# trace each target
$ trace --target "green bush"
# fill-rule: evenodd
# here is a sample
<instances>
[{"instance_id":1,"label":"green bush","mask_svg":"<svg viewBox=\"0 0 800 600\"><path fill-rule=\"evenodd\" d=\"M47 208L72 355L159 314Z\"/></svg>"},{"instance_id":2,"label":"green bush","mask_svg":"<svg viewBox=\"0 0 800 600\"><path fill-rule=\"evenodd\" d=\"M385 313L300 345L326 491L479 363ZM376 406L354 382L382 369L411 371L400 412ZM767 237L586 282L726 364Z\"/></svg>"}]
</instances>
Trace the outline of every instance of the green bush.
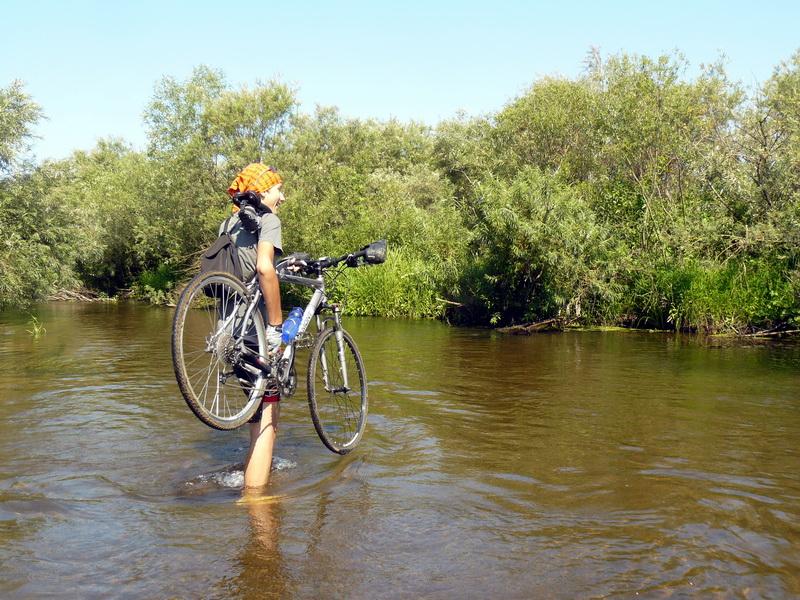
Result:
<instances>
[{"instance_id":1,"label":"green bush","mask_svg":"<svg viewBox=\"0 0 800 600\"><path fill-rule=\"evenodd\" d=\"M744 260L698 270L680 302L674 309L673 319L677 326L687 326L708 331L733 331L742 332L751 327L770 328L780 323L796 320L800 315L800 287L797 273L789 274L781 265L760 260Z\"/></svg>"},{"instance_id":2,"label":"green bush","mask_svg":"<svg viewBox=\"0 0 800 600\"><path fill-rule=\"evenodd\" d=\"M640 316L635 325L709 332L722 331L744 332L751 328L769 328L781 323L794 322L800 317L800 278L797 271L788 271L786 266L761 260L748 259L732 261L722 265L692 261L681 264L660 264L648 272L640 273L635 282L632 297L638 301L631 311Z\"/></svg>"},{"instance_id":3,"label":"green bush","mask_svg":"<svg viewBox=\"0 0 800 600\"><path fill-rule=\"evenodd\" d=\"M342 302L349 314L371 316L426 318L434 318L443 316L445 304L439 294L439 285L434 276L429 259L416 256L406 249L389 250L385 264L345 270L335 284L330 293L333 301Z\"/></svg>"},{"instance_id":4,"label":"green bush","mask_svg":"<svg viewBox=\"0 0 800 600\"><path fill-rule=\"evenodd\" d=\"M173 304L176 300L175 288L182 274L171 266L166 264L162 264L156 269L152 271L145 271L139 275L136 282L133 287L133 293L135 298L146 301L153 304Z\"/></svg>"},{"instance_id":5,"label":"green bush","mask_svg":"<svg viewBox=\"0 0 800 600\"><path fill-rule=\"evenodd\" d=\"M555 177L530 167L522 170L511 183L496 181L486 183L480 188L481 198L477 208L477 222L471 234L472 263L466 267L461 285L461 299L468 319L499 324L517 323L559 316L587 321L607 319L612 312L621 290L615 279L615 270L620 269L620 252L608 230L596 221L580 187L563 184Z\"/></svg>"}]
</instances>

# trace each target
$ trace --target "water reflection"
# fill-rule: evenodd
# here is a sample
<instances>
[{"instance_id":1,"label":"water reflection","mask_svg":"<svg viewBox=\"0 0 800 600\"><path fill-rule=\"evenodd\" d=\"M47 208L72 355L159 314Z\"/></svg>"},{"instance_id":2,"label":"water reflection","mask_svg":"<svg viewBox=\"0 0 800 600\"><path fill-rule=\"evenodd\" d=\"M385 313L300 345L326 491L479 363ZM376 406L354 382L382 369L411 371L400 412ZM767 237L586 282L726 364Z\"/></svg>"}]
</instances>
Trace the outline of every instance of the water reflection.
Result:
<instances>
[{"instance_id":1,"label":"water reflection","mask_svg":"<svg viewBox=\"0 0 800 600\"><path fill-rule=\"evenodd\" d=\"M239 503L247 510L249 521L245 540L238 555L239 574L230 582L224 582L223 591L230 596L270 598L284 598L288 596L289 589L284 561L281 552L280 538L281 534L281 525L284 509L280 499L267 495L250 493L243 496Z\"/></svg>"}]
</instances>

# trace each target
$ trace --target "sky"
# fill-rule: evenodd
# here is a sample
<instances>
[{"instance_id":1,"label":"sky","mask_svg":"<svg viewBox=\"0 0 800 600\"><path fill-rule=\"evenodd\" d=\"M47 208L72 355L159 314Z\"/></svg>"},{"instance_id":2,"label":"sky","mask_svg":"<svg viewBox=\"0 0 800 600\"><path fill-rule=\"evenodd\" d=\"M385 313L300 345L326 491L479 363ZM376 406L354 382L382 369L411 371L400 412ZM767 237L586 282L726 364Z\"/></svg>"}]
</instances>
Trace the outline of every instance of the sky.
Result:
<instances>
[{"instance_id":1,"label":"sky","mask_svg":"<svg viewBox=\"0 0 800 600\"><path fill-rule=\"evenodd\" d=\"M729 76L753 89L770 77L775 67L800 49L800 2L773 1L585 1L407 0L401 3L384 0L338 2L241 0L234 2L147 0L51 0L0 0L0 89L18 79L48 117L37 126L31 152L35 159L61 158L78 149L90 150L100 138L121 138L140 150L146 146L146 130L141 117L159 81L167 76L183 82L199 64L220 70L233 88L276 79L297 89L301 112L313 112L317 106L336 106L345 117L412 120L434 125L463 111L472 116L497 112L542 76L579 77L592 46L604 57L622 52L654 56L680 51L691 64L687 75L724 55Z\"/></svg>"}]
</instances>

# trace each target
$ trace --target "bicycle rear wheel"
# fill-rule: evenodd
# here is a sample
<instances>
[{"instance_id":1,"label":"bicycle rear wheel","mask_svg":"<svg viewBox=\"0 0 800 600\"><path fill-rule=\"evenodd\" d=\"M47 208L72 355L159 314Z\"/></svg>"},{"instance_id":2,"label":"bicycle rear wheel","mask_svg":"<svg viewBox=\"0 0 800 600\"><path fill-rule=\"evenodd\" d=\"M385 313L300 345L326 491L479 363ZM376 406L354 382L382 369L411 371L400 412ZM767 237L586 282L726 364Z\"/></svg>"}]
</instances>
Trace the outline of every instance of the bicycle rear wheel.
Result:
<instances>
[{"instance_id":1,"label":"bicycle rear wheel","mask_svg":"<svg viewBox=\"0 0 800 600\"><path fill-rule=\"evenodd\" d=\"M202 422L215 429L230 430L243 425L258 409L267 383L265 375L242 363L243 346L261 356L267 356L267 345L263 321L259 310L253 310L245 324L246 310L250 299L244 285L236 278L226 273L214 272L198 275L185 288L177 304L173 323L172 340L173 367L180 390L189 407Z\"/></svg>"},{"instance_id":2,"label":"bicycle rear wheel","mask_svg":"<svg viewBox=\"0 0 800 600\"><path fill-rule=\"evenodd\" d=\"M314 427L325 446L333 452L343 455L351 451L359 443L366 425L368 405L366 377L362 358L351 336L342 329L341 356L334 329L328 328L319 333L310 354L307 381L309 407Z\"/></svg>"}]
</instances>

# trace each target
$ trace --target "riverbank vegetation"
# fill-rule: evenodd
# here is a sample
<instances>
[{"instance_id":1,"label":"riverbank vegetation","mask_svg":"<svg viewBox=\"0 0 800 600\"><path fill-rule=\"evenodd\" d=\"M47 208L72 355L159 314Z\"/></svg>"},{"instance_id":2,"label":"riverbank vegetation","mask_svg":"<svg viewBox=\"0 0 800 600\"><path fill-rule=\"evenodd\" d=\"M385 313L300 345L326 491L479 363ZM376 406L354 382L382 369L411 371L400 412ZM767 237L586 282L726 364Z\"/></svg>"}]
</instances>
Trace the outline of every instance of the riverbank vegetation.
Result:
<instances>
[{"instance_id":1,"label":"riverbank vegetation","mask_svg":"<svg viewBox=\"0 0 800 600\"><path fill-rule=\"evenodd\" d=\"M589 56L584 74L576 78L542 78L494 115L456 117L435 125L344 118L335 108L318 108L312 115L300 110L295 89L274 81L233 89L219 72L200 66L186 82L167 78L158 83L144 116L148 147L139 152L122 140L102 140L89 152L79 151L64 160L29 165L20 158L43 111L17 82L0 90L0 303L19 303L80 286L114 296L122 291L153 302L168 302L196 268L198 252L212 241L219 222L230 210L225 190L239 168L258 159L277 166L285 174L287 202L282 209L285 249L318 255L342 253L379 238L388 238L391 248L386 265L344 273L334 289L352 314L440 318L463 324L510 325L556 318L575 323L740 332L800 325L800 52L777 67L769 81L750 93L728 78L721 63L692 70L681 56Z\"/></svg>"}]
</instances>

